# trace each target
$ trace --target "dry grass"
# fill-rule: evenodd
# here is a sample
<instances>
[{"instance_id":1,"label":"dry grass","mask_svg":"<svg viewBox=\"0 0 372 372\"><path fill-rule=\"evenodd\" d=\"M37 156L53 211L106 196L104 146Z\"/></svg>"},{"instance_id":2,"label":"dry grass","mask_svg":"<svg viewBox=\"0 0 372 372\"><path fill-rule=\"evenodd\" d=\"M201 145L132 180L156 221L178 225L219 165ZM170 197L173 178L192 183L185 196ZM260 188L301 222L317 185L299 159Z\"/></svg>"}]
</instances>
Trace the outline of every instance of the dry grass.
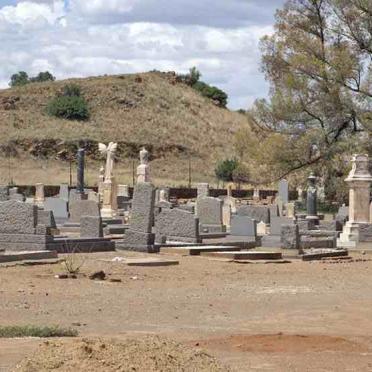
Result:
<instances>
[{"instance_id":1,"label":"dry grass","mask_svg":"<svg viewBox=\"0 0 372 372\"><path fill-rule=\"evenodd\" d=\"M157 73L147 73L138 75L122 75L68 80L81 86L83 95L87 99L92 117L86 122L69 121L50 117L44 112L48 102L68 81L63 81L31 84L21 87L0 91L0 143L4 144L12 140L37 139L58 139L74 141L84 138L102 142L119 141L135 144L151 144L162 153L152 164L152 171L156 181L162 183L170 181L174 184L187 184L188 158L191 154L195 181L213 178L214 165L218 160L233 155L234 135L238 128L248 124L246 116L219 108L190 88L180 83L175 83L171 75ZM48 170L46 180L44 173L40 170L39 162L27 160L27 164L40 181L57 184L63 177L56 179L55 175L68 168L68 164L49 162L54 168ZM124 182L128 177L131 181L132 165L130 161L123 160L118 166L120 179ZM16 96L15 107L11 109L6 109L6 101ZM32 183L33 180L16 173L22 183ZM177 152L171 149L177 147L185 149ZM5 160L2 167L8 167ZM100 164L88 164L92 167ZM95 178L99 175L95 172Z\"/></svg>"}]
</instances>

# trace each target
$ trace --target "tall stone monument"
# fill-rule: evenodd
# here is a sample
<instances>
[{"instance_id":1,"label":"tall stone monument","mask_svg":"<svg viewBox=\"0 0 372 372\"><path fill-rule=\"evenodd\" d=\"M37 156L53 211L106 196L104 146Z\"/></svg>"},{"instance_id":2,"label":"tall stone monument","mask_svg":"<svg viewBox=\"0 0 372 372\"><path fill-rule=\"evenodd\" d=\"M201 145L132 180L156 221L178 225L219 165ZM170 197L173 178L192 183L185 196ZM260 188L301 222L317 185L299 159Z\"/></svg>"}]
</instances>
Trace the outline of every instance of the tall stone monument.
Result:
<instances>
[{"instance_id":1,"label":"tall stone monument","mask_svg":"<svg viewBox=\"0 0 372 372\"><path fill-rule=\"evenodd\" d=\"M137 168L137 183L150 182L149 161L149 155L147 150L143 147L143 148L140 152L140 164Z\"/></svg>"},{"instance_id":2,"label":"tall stone monument","mask_svg":"<svg viewBox=\"0 0 372 372\"><path fill-rule=\"evenodd\" d=\"M306 219L309 220L313 220L315 224L319 224L319 218L317 215L317 195L316 178L315 176L312 172L308 178L307 199L306 198L307 214Z\"/></svg>"},{"instance_id":3,"label":"tall stone monument","mask_svg":"<svg viewBox=\"0 0 372 372\"><path fill-rule=\"evenodd\" d=\"M44 185L43 183L38 183L36 184L35 185L35 192L34 203L41 206L43 205L45 200Z\"/></svg>"},{"instance_id":4,"label":"tall stone monument","mask_svg":"<svg viewBox=\"0 0 372 372\"><path fill-rule=\"evenodd\" d=\"M84 177L85 157L85 149L83 148L79 148L77 154L77 188L76 193L79 194L84 194Z\"/></svg>"},{"instance_id":5,"label":"tall stone monument","mask_svg":"<svg viewBox=\"0 0 372 372\"><path fill-rule=\"evenodd\" d=\"M278 195L281 201L284 205L288 203L289 201L289 190L288 181L284 179L283 179L279 181L278 192L279 195Z\"/></svg>"},{"instance_id":6,"label":"tall stone monument","mask_svg":"<svg viewBox=\"0 0 372 372\"><path fill-rule=\"evenodd\" d=\"M352 168L348 176L345 180L349 186L349 220L344 226L343 231L337 242L337 246L348 248L356 247L359 241L359 230L362 225L369 224L370 218L370 211L369 207L370 203L370 186L372 181L372 177L368 169L369 159L368 155L365 154L361 155L354 155L352 159Z\"/></svg>"},{"instance_id":7,"label":"tall stone monument","mask_svg":"<svg viewBox=\"0 0 372 372\"><path fill-rule=\"evenodd\" d=\"M102 200L102 204L101 213L102 217L111 218L115 216L117 212L117 186L113 172L115 154L117 149L117 143L111 142L107 145L100 143L99 146L99 150L102 154L106 156L106 164L104 178L103 182L100 185L100 193L101 191L100 199Z\"/></svg>"}]
</instances>

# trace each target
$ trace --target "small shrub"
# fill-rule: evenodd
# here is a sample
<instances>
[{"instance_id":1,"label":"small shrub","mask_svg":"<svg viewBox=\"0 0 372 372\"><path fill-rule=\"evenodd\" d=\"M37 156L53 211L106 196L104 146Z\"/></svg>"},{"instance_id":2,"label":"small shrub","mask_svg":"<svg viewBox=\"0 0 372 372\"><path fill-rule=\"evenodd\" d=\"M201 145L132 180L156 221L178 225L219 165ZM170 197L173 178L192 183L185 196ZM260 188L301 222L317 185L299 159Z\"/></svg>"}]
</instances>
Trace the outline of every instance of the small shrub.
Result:
<instances>
[{"instance_id":1,"label":"small shrub","mask_svg":"<svg viewBox=\"0 0 372 372\"><path fill-rule=\"evenodd\" d=\"M38 337L42 338L53 337L74 337L78 336L78 331L70 328L60 328L57 326L39 326L28 325L24 326L0 326L0 338L30 337Z\"/></svg>"},{"instance_id":2,"label":"small shrub","mask_svg":"<svg viewBox=\"0 0 372 372\"><path fill-rule=\"evenodd\" d=\"M207 97L212 100L220 107L221 107L225 108L227 104L228 96L227 94L217 87L211 86L201 81L198 81L197 83L193 85L193 88L198 91L204 96Z\"/></svg>"},{"instance_id":3,"label":"small shrub","mask_svg":"<svg viewBox=\"0 0 372 372\"><path fill-rule=\"evenodd\" d=\"M81 87L75 84L68 84L64 86L63 91L63 96L70 97L77 96L75 97L80 97L81 95Z\"/></svg>"},{"instance_id":4,"label":"small shrub","mask_svg":"<svg viewBox=\"0 0 372 372\"><path fill-rule=\"evenodd\" d=\"M70 120L85 120L89 118L89 110L86 102L84 98L79 96L67 96L63 95L63 96L56 97L50 101L47 107L47 111L49 115Z\"/></svg>"},{"instance_id":5,"label":"small shrub","mask_svg":"<svg viewBox=\"0 0 372 372\"><path fill-rule=\"evenodd\" d=\"M217 166L215 170L216 177L220 180L224 182L232 182L235 169L238 167L238 161L235 159L225 159L217 164Z\"/></svg>"}]
</instances>

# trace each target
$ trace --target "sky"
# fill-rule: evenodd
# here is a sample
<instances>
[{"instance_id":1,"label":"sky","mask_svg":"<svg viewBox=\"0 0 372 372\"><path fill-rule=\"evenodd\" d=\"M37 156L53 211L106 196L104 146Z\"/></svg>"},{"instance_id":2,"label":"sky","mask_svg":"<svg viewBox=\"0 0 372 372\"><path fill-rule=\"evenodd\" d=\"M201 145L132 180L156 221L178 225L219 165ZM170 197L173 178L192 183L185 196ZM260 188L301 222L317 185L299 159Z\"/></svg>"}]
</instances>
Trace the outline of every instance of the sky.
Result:
<instances>
[{"instance_id":1,"label":"sky","mask_svg":"<svg viewBox=\"0 0 372 372\"><path fill-rule=\"evenodd\" d=\"M249 108L255 99L267 96L268 86L260 69L259 39L263 36L273 32L275 10L283 5L284 0L28 0L0 0L0 88L6 88L13 73L25 70L30 76L48 70L59 79L76 77L143 72L152 70L171 71L186 73L190 67L195 66L202 72L202 80L226 91L229 96L229 108Z\"/></svg>"}]
</instances>

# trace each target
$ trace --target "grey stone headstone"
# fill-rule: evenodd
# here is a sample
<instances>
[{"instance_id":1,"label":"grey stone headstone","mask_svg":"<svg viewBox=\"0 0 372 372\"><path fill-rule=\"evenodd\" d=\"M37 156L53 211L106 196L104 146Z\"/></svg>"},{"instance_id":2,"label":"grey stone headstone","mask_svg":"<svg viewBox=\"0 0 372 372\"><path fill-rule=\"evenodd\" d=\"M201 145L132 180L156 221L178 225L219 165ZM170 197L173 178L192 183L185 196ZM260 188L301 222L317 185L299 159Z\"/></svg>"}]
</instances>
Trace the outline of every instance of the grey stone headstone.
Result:
<instances>
[{"instance_id":1,"label":"grey stone headstone","mask_svg":"<svg viewBox=\"0 0 372 372\"><path fill-rule=\"evenodd\" d=\"M293 224L287 225L285 225L285 224L281 226L281 247L285 249L299 249L300 243L299 227L298 226Z\"/></svg>"},{"instance_id":2,"label":"grey stone headstone","mask_svg":"<svg viewBox=\"0 0 372 372\"><path fill-rule=\"evenodd\" d=\"M62 199L58 198L53 198L49 197L45 199L44 206L44 210L47 211L52 211L53 215L56 220L67 220L69 216L68 213L68 202Z\"/></svg>"},{"instance_id":3,"label":"grey stone headstone","mask_svg":"<svg viewBox=\"0 0 372 372\"><path fill-rule=\"evenodd\" d=\"M209 197L202 197L197 199L197 216L199 219L200 224L205 225L222 225L222 211L223 201L217 198Z\"/></svg>"},{"instance_id":4,"label":"grey stone headstone","mask_svg":"<svg viewBox=\"0 0 372 372\"><path fill-rule=\"evenodd\" d=\"M53 213L51 210L42 210L38 209L37 214L37 224L40 225L44 225L49 228L56 228L56 224Z\"/></svg>"},{"instance_id":5,"label":"grey stone headstone","mask_svg":"<svg viewBox=\"0 0 372 372\"><path fill-rule=\"evenodd\" d=\"M288 181L284 179L283 179L279 181L278 190L279 196L283 203L286 204L289 202L289 192Z\"/></svg>"},{"instance_id":6,"label":"grey stone headstone","mask_svg":"<svg viewBox=\"0 0 372 372\"><path fill-rule=\"evenodd\" d=\"M97 216L82 216L80 220L80 236L83 238L96 238L103 237L103 232L102 221L101 217Z\"/></svg>"},{"instance_id":7,"label":"grey stone headstone","mask_svg":"<svg viewBox=\"0 0 372 372\"><path fill-rule=\"evenodd\" d=\"M69 185L67 184L61 184L60 187L59 194L59 198L66 201L69 201Z\"/></svg>"},{"instance_id":8,"label":"grey stone headstone","mask_svg":"<svg viewBox=\"0 0 372 372\"><path fill-rule=\"evenodd\" d=\"M138 232L151 233L153 221L154 208L155 194L155 190L154 186L150 183L143 182L145 183L139 183L135 186L133 198L132 203L132 212L130 224L130 230L134 230Z\"/></svg>"},{"instance_id":9,"label":"grey stone headstone","mask_svg":"<svg viewBox=\"0 0 372 372\"><path fill-rule=\"evenodd\" d=\"M274 217L271 222L270 225L270 235L275 235L279 236L281 235L281 231L282 225L294 225L294 220L289 218L283 217Z\"/></svg>"},{"instance_id":10,"label":"grey stone headstone","mask_svg":"<svg viewBox=\"0 0 372 372\"><path fill-rule=\"evenodd\" d=\"M261 222L261 221L267 224L271 221L270 220L269 207L265 206L264 206L243 205L239 207L237 209L237 214L240 216L247 216L251 218L256 220L257 222Z\"/></svg>"},{"instance_id":11,"label":"grey stone headstone","mask_svg":"<svg viewBox=\"0 0 372 372\"><path fill-rule=\"evenodd\" d=\"M70 218L70 222L77 223L79 223L82 216L100 216L100 212L99 205L96 201L90 200L75 200L70 202L69 206Z\"/></svg>"},{"instance_id":12,"label":"grey stone headstone","mask_svg":"<svg viewBox=\"0 0 372 372\"><path fill-rule=\"evenodd\" d=\"M198 183L197 186L197 196L198 198L203 197L209 197L209 184L207 183Z\"/></svg>"},{"instance_id":13,"label":"grey stone headstone","mask_svg":"<svg viewBox=\"0 0 372 372\"><path fill-rule=\"evenodd\" d=\"M6 201L9 200L9 187L7 186L0 186L0 202Z\"/></svg>"},{"instance_id":14,"label":"grey stone headstone","mask_svg":"<svg viewBox=\"0 0 372 372\"><path fill-rule=\"evenodd\" d=\"M0 233L7 234L34 234L37 223L37 206L21 202L14 200L2 202L0 204Z\"/></svg>"},{"instance_id":15,"label":"grey stone headstone","mask_svg":"<svg viewBox=\"0 0 372 372\"><path fill-rule=\"evenodd\" d=\"M279 208L277 204L274 204L269 206L269 212L270 220L274 217L278 217L279 215Z\"/></svg>"},{"instance_id":16,"label":"grey stone headstone","mask_svg":"<svg viewBox=\"0 0 372 372\"><path fill-rule=\"evenodd\" d=\"M164 239L171 240L200 243L199 230L199 220L192 213L179 209L174 209L164 208L156 218L155 222L156 240L162 243Z\"/></svg>"},{"instance_id":17,"label":"grey stone headstone","mask_svg":"<svg viewBox=\"0 0 372 372\"><path fill-rule=\"evenodd\" d=\"M242 236L257 237L257 221L247 216L232 215L231 220L231 225L230 234L233 236Z\"/></svg>"}]
</instances>

